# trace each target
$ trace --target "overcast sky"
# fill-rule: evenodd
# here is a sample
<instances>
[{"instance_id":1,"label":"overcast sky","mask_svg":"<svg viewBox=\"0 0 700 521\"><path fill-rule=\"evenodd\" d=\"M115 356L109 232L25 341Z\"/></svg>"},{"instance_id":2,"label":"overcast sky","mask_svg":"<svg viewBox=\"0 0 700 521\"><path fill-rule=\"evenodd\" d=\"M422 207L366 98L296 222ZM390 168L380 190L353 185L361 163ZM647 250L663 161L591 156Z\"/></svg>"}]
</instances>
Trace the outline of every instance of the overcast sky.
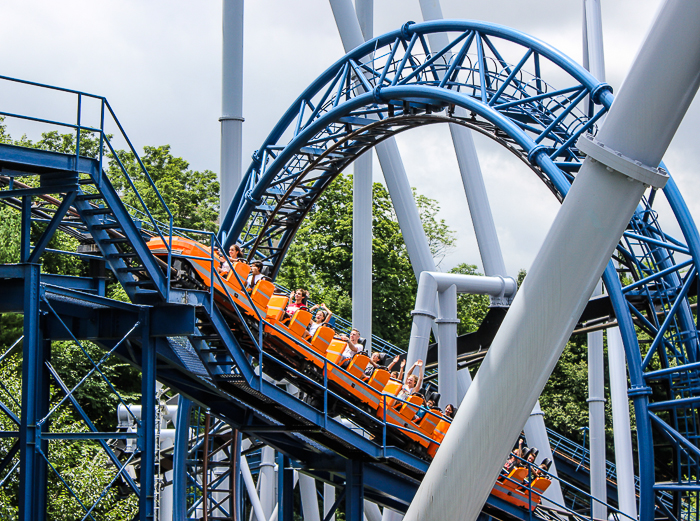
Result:
<instances>
[{"instance_id":1,"label":"overcast sky","mask_svg":"<svg viewBox=\"0 0 700 521\"><path fill-rule=\"evenodd\" d=\"M106 95L135 146L170 144L174 153L188 160L194 169L219 171L219 118L221 111L221 1L62 0L27 0L2 3L3 30L0 34L0 74ZM249 0L245 5L244 165L288 106L317 75L344 54L327 0ZM484 137L476 140L508 270L513 275L530 264L559 206L555 199L526 167ZM444 126L414 130L397 137L411 184L440 202L443 217L458 234L458 247L442 264L444 270L460 262L480 264L448 129ZM580 61L582 0L487 0L441 0L445 18L479 19L510 26L538 37ZM607 81L618 90L661 1L657 0L602 0ZM665 162L676 178L696 220L700 217L699 184L694 165L700 110L695 101L668 152ZM422 21L418 0L375 0L375 35L394 30L408 20ZM19 91L1 89L2 111L12 107L40 109L44 104ZM375 181L382 178L375 160ZM25 129L10 126L13 135Z\"/></svg>"}]
</instances>

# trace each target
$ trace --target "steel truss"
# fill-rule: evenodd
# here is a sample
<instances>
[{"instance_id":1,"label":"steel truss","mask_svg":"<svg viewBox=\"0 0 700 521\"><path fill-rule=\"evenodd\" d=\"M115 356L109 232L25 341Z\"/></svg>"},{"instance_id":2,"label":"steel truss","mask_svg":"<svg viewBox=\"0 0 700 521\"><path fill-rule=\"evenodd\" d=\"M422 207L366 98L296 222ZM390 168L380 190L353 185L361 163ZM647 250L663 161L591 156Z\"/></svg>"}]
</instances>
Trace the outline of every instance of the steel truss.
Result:
<instances>
[{"instance_id":1,"label":"steel truss","mask_svg":"<svg viewBox=\"0 0 700 521\"><path fill-rule=\"evenodd\" d=\"M325 188L354 159L389 136L422 125L446 121L467 126L499 142L528 165L559 200L563 200L584 158L574 144L585 133L597 133L597 123L613 103L612 90L570 59L537 39L494 24L468 21L435 21L419 24L407 23L400 29L364 43L331 66L296 99L256 153L222 224L221 237L228 243L238 241L251 251L249 255L267 261L276 273L300 223ZM620 271L611 263L603 276L612 310L621 328L631 379L630 397L635 405L641 485L640 516L649 520L657 508L672 519L697 519L700 456L696 407L699 402L697 326L688 298L697 293L697 266L700 242L695 224L672 178L663 191L683 236L677 238L662 231L654 205L656 190L650 191L633 218L616 252ZM442 49L429 49L427 35L446 32L451 42ZM454 115L454 106L464 107L469 115L462 119ZM660 498L673 494L673 508Z\"/></svg>"},{"instance_id":2,"label":"steel truss","mask_svg":"<svg viewBox=\"0 0 700 521\"><path fill-rule=\"evenodd\" d=\"M280 369L301 380L306 376L262 351L260 328L251 330L240 317L226 317L214 306L213 293L171 288L172 261L160 262L150 254L144 240L155 235L169 245L172 235L198 233L175 228L169 211L105 98L31 83L77 98L77 121L63 122L4 110L0 115L56 125L76 133L76 147L71 155L0 144L0 197L22 211L21 264L1 266L2 312L24 312L22 399L3 398L0 409L14 426L1 434L12 441L0 457L0 480L19 473L20 509L26 520L44 516L51 442L62 436L49 430L51 381L67 405L75 406L71 391L50 363L50 340L95 341L108 356L117 356L141 368L143 410L136 436L139 480L128 474L129 457L104 446L105 439L129 441L134 435L97 432L76 406L88 432L64 434L97 442L115 465L112 489L122 477L130 490L139 493L139 515L144 519L153 514L156 376L234 428L280 451L280 513L289 519L292 466L346 491L349 519L359 520L362 512L352 508L361 496L399 511L406 508L428 463L382 440L372 440L334 419L326 405L319 411L264 378L258 367ZM358 47L330 68L295 102L255 156L223 227L227 244L240 237L256 256L278 268L298 226L316 199L347 163L388 136L424 124L452 122L472 128L497 140L528 164L558 198L563 200L583 158L573 144L584 132L596 132L596 123L613 102L610 90L565 56L545 44L513 30L478 22L443 21L409 25ZM641 517L649 520L657 507L672 519L697 519L698 457L696 410L698 391L697 330L688 298L696 294L700 237L673 179L663 189L683 234L676 238L662 231L653 207L657 193L650 192L624 234L617 253L621 274L610 264L605 275L611 311L618 319L627 354L638 435ZM67 231L96 250L82 259L104 263L135 305L103 298L104 279L52 276L41 272L39 264L55 231ZM111 118L138 162L139 174L124 167L104 127ZM177 438L174 459L174 486L181 494L186 487L187 440ZM447 48L431 53L425 35L442 30L453 38ZM83 125L82 102L88 98L97 102L99 126ZM99 139L99 150L92 158L81 153L81 132ZM160 204L168 222L158 222L148 208ZM125 193L133 194L139 207L130 209L122 201ZM44 225L44 235L31 239L32 222ZM259 367L253 365L243 349L259 351ZM670 507L655 500L659 491L674 498ZM31 201L50 199L55 210L48 211ZM468 118L454 117L453 106L466 107ZM215 236L199 235L201 241L221 246ZM492 499L487 508L509 508ZM95 375L99 374L101 359L92 361ZM513 518L525 515L517 509L508 512ZM94 503L84 503L87 519Z\"/></svg>"}]
</instances>

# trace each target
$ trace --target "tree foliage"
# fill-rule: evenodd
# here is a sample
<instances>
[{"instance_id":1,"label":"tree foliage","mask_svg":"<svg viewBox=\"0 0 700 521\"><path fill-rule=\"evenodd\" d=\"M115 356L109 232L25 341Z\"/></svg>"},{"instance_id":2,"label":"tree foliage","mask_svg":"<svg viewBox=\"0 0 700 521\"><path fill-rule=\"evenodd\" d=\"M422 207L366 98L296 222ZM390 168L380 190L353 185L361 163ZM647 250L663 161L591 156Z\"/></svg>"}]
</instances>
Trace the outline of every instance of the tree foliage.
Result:
<instances>
[{"instance_id":1,"label":"tree foliage","mask_svg":"<svg viewBox=\"0 0 700 521\"><path fill-rule=\"evenodd\" d=\"M309 288L313 300L325 303L336 313L346 317L351 316L352 282L352 176L341 174L320 197L301 226L280 270L277 281L285 286ZM372 247L373 251L372 284L373 333L397 345L407 345L417 284L388 191L380 183L373 183ZM454 234L443 221L437 218L438 207L435 201L416 194L426 233L434 255L444 255L454 243Z\"/></svg>"}]
</instances>

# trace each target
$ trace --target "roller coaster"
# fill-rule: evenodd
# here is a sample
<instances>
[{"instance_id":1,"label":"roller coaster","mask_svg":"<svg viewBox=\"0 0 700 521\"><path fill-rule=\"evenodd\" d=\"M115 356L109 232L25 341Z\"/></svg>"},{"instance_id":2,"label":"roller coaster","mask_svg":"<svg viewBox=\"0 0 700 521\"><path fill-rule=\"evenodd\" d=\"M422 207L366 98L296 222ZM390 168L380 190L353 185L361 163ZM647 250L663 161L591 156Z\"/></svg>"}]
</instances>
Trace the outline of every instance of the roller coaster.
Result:
<instances>
[{"instance_id":1,"label":"roller coaster","mask_svg":"<svg viewBox=\"0 0 700 521\"><path fill-rule=\"evenodd\" d=\"M361 520L363 499L405 513L449 426L449 419L428 411L420 423L413 422L419 399L398 400L397 385L386 371L378 370L365 382L366 356L356 356L345 369L339 365L344 342L333 338L337 331L322 326L309 341L302 335L311 317L305 311L283 320L284 301L272 282L263 281L250 291L244 289L245 264L235 264L226 278L218 273L216 251L239 241L252 259L266 262L274 279L305 216L332 181L360 155L400 132L431 124L452 123L491 137L525 163L558 200L563 202L585 159L578 140L596 130L613 103L612 89L553 47L517 31L489 23L453 20L409 24L358 47L332 65L297 98L257 150L217 235L178 227L106 97L2 76L0 81L36 92L48 91L76 103L76 119L51 119L39 113L14 111L11 98L2 101L0 116L74 131L74 150L64 153L0 143L0 198L21 214L20 263L0 265L1 313L23 313L24 334L0 359L22 353L22 390L19 399L3 399L0 408L14 428L4 430L0 483L17 482L21 519L45 519L49 476L56 473L49 444L58 441L90 441L101 446L115 470L107 489L118 486L138 498L138 519L153 519L158 506L158 447L156 380L181 394L172 458L173 519L231 518L241 514L240 463L235 456L246 438L278 450L278 519L293 519L295 474L305 474L341 490L332 512L344 498L346 520ZM639 519L697 520L698 482L698 339L695 313L700 237L672 176L662 190L648 190L628 225L603 276L608 295L591 299L579 323L617 321L625 346L637 432ZM136 428L114 433L100 432L51 363L51 341L68 340L81 347L86 340L142 370L140 410L122 402ZM589 519L590 496L572 484L563 484L589 507L540 501L544 487L526 466L498 481L482 512L482 519ZM44 273L40 262L47 252L105 268L130 299L129 303L105 297L105 275L70 277ZM55 432L50 421L56 409L49 387L55 387L84 420L85 431ZM47 246L59 230L79 241L78 251L57 251ZM91 520L104 493L91 501L77 496L74 485L57 475ZM663 195L676 220L662 227L654 204ZM136 159L138 173L126 167L115 144L119 139ZM202 434L188 435L202 418L189 412L193 403L207 412ZM217 454L224 454L229 473L211 477ZM81 147L83 135L97 138L98 150L90 156ZM431 50L427 37L446 33L449 45ZM115 448L114 442L134 444L131 452ZM96 375L103 361L91 360ZM624 517L612 504L608 512Z\"/></svg>"}]
</instances>

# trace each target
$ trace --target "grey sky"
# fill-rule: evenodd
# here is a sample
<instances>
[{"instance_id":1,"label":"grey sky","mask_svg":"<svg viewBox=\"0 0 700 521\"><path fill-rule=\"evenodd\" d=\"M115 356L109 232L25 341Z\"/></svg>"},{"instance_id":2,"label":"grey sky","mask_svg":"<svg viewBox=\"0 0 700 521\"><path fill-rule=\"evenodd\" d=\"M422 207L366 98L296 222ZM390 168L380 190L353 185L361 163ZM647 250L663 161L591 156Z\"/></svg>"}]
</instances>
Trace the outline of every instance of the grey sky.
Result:
<instances>
[{"instance_id":1,"label":"grey sky","mask_svg":"<svg viewBox=\"0 0 700 521\"><path fill-rule=\"evenodd\" d=\"M220 110L221 2L155 1L26 0L4 3L0 74L106 95L136 146L170 144L174 153L189 160L193 168L219 171L219 122ZM244 158L249 158L290 103L321 72L343 54L328 0L247 0L246 9L244 108L245 119ZM509 272L529 266L558 207L553 197L520 162L489 141L479 137L477 144ZM447 128L434 127L402 134L398 139L410 180L419 191L440 201L443 216L458 233L458 249L443 262L443 270L459 262L480 264ZM445 18L474 18L507 25L534 35L579 60L581 55L581 0L491 0L483 3L470 0L441 0ZM617 91L661 0L603 0L607 80ZM697 128L700 123L700 112L697 101L692 107L665 158L697 220L700 215L697 193L700 183L693 167ZM375 0L375 35L395 29L408 20L421 21L418 0ZM19 103L30 107L33 100L8 91L0 91L3 103ZM382 179L377 165L374 179Z\"/></svg>"}]
</instances>

